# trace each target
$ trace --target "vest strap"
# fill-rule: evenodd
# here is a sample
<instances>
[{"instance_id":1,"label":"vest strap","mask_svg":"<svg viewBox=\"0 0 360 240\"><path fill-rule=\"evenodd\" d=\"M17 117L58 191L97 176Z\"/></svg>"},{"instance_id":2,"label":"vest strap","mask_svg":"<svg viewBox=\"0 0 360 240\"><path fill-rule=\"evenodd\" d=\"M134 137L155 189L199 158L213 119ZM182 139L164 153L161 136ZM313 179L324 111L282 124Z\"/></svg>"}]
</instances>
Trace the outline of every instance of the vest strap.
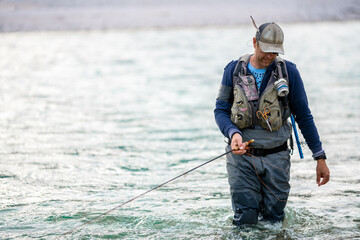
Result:
<instances>
[{"instance_id":1,"label":"vest strap","mask_svg":"<svg viewBox=\"0 0 360 240\"><path fill-rule=\"evenodd\" d=\"M233 75L234 76L239 76L239 72L242 75L247 75L247 65L249 61L252 54L247 54L239 58L238 62L234 70Z\"/></svg>"}]
</instances>

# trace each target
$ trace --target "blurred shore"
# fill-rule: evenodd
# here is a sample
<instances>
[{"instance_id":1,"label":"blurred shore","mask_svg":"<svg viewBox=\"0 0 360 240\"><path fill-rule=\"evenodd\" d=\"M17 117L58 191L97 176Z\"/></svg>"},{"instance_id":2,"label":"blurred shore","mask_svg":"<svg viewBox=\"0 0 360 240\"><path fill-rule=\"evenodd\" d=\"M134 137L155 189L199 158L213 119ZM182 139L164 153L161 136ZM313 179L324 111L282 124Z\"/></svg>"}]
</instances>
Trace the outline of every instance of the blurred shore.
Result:
<instances>
[{"instance_id":1,"label":"blurred shore","mask_svg":"<svg viewBox=\"0 0 360 240\"><path fill-rule=\"evenodd\" d=\"M355 0L294 0L290 1L284 0L275 0L271 1L261 0L248 1L232 0L200 0L196 1L184 0L70 0L55 1L51 0L0 0L0 32L29 31L68 30L113 29L126 29L155 27L159 28L174 27L192 27L213 25L218 26L246 24L250 24L250 14L259 23L267 21L286 22L346 21L360 20L360 3Z\"/></svg>"}]
</instances>

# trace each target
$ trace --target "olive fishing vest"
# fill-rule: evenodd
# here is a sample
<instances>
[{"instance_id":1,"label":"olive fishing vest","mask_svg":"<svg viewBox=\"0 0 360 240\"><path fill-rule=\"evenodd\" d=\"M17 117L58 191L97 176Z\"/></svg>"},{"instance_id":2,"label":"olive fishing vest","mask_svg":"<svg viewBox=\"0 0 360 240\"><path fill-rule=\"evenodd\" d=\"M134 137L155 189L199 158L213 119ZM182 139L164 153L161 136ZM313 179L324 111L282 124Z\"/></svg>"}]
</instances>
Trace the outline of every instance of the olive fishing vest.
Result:
<instances>
[{"instance_id":1,"label":"olive fishing vest","mask_svg":"<svg viewBox=\"0 0 360 240\"><path fill-rule=\"evenodd\" d=\"M270 125L272 131L278 131L283 124L290 116L290 111L288 104L287 96L283 97L278 97L277 90L274 82L283 77L288 83L288 75L285 63L284 63L283 59L277 56L275 60L275 69L272 71L271 76L263 93L259 96L258 90L256 86L256 82L254 77L251 73L247 73L247 67L251 54L247 54L240 58L235 68L233 75L233 91L234 99L231 111L231 121L240 129L253 128L257 125L265 129L270 130L269 125Z\"/></svg>"}]
</instances>

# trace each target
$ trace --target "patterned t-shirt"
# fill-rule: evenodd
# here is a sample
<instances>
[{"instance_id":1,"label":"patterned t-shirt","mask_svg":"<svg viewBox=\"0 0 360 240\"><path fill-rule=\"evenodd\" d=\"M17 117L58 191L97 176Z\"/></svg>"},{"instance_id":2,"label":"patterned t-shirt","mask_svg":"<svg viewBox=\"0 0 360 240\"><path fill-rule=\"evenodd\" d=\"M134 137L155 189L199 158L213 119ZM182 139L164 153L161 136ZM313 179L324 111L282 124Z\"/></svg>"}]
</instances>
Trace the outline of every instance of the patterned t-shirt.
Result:
<instances>
[{"instance_id":1,"label":"patterned t-shirt","mask_svg":"<svg viewBox=\"0 0 360 240\"><path fill-rule=\"evenodd\" d=\"M250 64L250 62L249 60L248 67L248 68L253 76L254 76L257 84L258 89L260 89L261 82L265 74L266 70L266 68L264 69L258 69L254 67Z\"/></svg>"}]
</instances>

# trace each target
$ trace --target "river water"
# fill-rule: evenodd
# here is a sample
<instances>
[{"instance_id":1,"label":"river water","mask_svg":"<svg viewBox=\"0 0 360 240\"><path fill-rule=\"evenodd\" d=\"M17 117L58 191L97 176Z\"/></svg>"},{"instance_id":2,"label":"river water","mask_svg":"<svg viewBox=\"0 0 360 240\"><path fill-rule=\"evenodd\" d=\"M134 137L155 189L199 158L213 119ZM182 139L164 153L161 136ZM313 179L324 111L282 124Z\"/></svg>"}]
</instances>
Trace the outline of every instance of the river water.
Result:
<instances>
[{"instance_id":1,"label":"river water","mask_svg":"<svg viewBox=\"0 0 360 240\"><path fill-rule=\"evenodd\" d=\"M286 218L282 224L261 223L254 227L237 228L232 225L232 212L224 157L219 159L84 226L67 235L63 234L159 184L225 152L224 139L214 122L213 109L224 66L244 53L251 52L252 26L160 29L59 32L0 33L0 83L1 95L0 131L1 135L0 150L0 239L360 239L360 149L359 145L360 97L360 22L327 22L323 23L282 24L286 39L284 58L295 62L303 78L312 112L328 157L332 180L326 185L318 188L315 182L315 164L307 147L303 146L305 158L300 160L297 150L292 157L291 181L292 189L286 209Z\"/></svg>"}]
</instances>

